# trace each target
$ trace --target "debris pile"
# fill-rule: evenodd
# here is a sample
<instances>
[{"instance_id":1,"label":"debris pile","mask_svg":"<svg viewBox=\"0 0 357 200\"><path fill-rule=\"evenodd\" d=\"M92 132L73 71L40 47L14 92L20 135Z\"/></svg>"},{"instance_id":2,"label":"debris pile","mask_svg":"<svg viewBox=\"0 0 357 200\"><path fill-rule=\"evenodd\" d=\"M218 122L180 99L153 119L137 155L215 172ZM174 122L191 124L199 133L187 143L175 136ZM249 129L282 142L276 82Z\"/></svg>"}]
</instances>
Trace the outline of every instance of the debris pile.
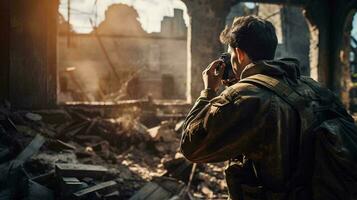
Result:
<instances>
[{"instance_id":1,"label":"debris pile","mask_svg":"<svg viewBox=\"0 0 357 200\"><path fill-rule=\"evenodd\" d=\"M182 127L182 120L176 118L163 121L149 122L147 115L143 121L141 115L124 114L119 115L115 118L106 118L96 111L74 108L66 108L55 110L25 111L12 110L9 104L0 105L0 199L134 199L219 199L226 198L227 191L223 175L223 163L196 166L183 158L179 151L180 132ZM158 119L154 115L152 119Z\"/></svg>"}]
</instances>

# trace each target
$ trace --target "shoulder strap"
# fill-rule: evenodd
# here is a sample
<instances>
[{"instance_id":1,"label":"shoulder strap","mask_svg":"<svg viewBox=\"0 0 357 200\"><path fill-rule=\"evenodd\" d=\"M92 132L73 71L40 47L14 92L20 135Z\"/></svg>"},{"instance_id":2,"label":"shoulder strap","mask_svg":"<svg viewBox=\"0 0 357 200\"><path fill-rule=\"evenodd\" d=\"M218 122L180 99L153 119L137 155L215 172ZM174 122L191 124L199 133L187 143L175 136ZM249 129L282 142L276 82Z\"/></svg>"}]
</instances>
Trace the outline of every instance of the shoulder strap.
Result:
<instances>
[{"instance_id":1,"label":"shoulder strap","mask_svg":"<svg viewBox=\"0 0 357 200\"><path fill-rule=\"evenodd\" d=\"M301 133L305 133L306 131L311 129L315 127L319 120L315 118L314 114L310 111L314 111L309 108L309 103L313 100L300 94L296 91L296 88L299 90L306 90L306 84L303 80L300 83L295 89L287 84L280 80L266 75L260 74L255 75L251 76L244 79L240 80L240 83L246 83L257 84L266 88L273 92L281 98L286 102L298 113L301 125Z\"/></svg>"},{"instance_id":2,"label":"shoulder strap","mask_svg":"<svg viewBox=\"0 0 357 200\"><path fill-rule=\"evenodd\" d=\"M270 90L276 94L280 97L296 110L300 115L301 110L302 111L305 106L305 102L306 100L296 92L289 86L283 82L279 80L269 76L261 74L258 74L251 76L241 80L240 82L243 83L254 83L262 86Z\"/></svg>"},{"instance_id":3,"label":"shoulder strap","mask_svg":"<svg viewBox=\"0 0 357 200\"><path fill-rule=\"evenodd\" d=\"M306 190L306 184L312 172L311 166L311 162L313 162L312 148L313 136L314 135L309 133L320 123L320 120L316 119L307 106L308 100L301 95L284 82L269 76L261 74L257 74L241 80L240 83L246 83L257 84L266 88L272 91L286 102L298 113L300 122L300 131L298 145L298 159L294 161L291 161L289 165L295 165L295 170L290 167L292 171L291 178L288 183L287 190L289 191L287 195L294 195L294 189L303 186Z\"/></svg>"}]
</instances>

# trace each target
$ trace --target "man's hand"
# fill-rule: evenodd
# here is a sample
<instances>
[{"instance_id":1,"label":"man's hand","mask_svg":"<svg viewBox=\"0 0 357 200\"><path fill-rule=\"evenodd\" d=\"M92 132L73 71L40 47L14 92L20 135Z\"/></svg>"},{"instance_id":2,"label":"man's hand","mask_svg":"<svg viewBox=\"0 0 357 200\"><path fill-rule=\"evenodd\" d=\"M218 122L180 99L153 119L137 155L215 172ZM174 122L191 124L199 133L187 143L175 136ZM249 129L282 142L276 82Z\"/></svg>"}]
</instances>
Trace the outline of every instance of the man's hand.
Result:
<instances>
[{"instance_id":1,"label":"man's hand","mask_svg":"<svg viewBox=\"0 0 357 200\"><path fill-rule=\"evenodd\" d=\"M231 78L230 78L226 80L222 80L222 84L228 87L232 85L233 85L239 81L234 77L233 77Z\"/></svg>"},{"instance_id":2,"label":"man's hand","mask_svg":"<svg viewBox=\"0 0 357 200\"><path fill-rule=\"evenodd\" d=\"M202 72L202 76L204 84L204 89L211 89L215 91L219 88L223 74L225 66L224 62L221 60L215 60Z\"/></svg>"}]
</instances>

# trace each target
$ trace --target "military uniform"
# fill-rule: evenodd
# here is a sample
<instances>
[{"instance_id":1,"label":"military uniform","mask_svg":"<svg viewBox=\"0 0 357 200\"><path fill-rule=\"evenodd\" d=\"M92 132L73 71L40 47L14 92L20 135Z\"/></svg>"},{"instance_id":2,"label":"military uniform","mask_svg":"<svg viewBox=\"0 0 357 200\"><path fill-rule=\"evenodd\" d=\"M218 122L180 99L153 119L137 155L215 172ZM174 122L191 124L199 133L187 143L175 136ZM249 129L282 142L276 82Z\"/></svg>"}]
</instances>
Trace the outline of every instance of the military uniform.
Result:
<instances>
[{"instance_id":1,"label":"military uniform","mask_svg":"<svg viewBox=\"0 0 357 200\"><path fill-rule=\"evenodd\" d=\"M291 176L293 166L289 166L296 160L299 131L298 115L290 105L274 93L255 84L239 82L225 89L218 97L212 90L203 90L186 118L181 143L181 151L188 160L199 163L230 161L226 174L231 199L255 199L279 199L283 195L287 183ZM247 65L241 75L241 80L257 74L262 74L273 77L289 85L297 84L300 76L299 64L296 59L285 58L280 60L262 61Z\"/></svg>"}]
</instances>

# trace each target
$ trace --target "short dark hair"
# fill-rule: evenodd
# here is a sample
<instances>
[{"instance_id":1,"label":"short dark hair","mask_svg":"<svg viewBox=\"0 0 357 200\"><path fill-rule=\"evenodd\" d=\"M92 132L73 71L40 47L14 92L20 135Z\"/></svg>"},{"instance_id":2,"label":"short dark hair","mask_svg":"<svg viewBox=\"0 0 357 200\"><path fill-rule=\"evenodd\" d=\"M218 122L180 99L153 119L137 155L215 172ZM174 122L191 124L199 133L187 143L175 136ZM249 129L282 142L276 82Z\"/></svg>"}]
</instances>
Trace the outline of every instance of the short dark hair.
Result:
<instances>
[{"instance_id":1,"label":"short dark hair","mask_svg":"<svg viewBox=\"0 0 357 200\"><path fill-rule=\"evenodd\" d=\"M247 53L247 54L252 61L265 60L269 60L274 59L276 49L277 45L277 38L276 34L275 29L272 23L268 21L255 16L248 16L236 17L233 22L231 27L227 27L221 32L220 39L223 44L228 44L234 48L239 48Z\"/></svg>"}]
</instances>

